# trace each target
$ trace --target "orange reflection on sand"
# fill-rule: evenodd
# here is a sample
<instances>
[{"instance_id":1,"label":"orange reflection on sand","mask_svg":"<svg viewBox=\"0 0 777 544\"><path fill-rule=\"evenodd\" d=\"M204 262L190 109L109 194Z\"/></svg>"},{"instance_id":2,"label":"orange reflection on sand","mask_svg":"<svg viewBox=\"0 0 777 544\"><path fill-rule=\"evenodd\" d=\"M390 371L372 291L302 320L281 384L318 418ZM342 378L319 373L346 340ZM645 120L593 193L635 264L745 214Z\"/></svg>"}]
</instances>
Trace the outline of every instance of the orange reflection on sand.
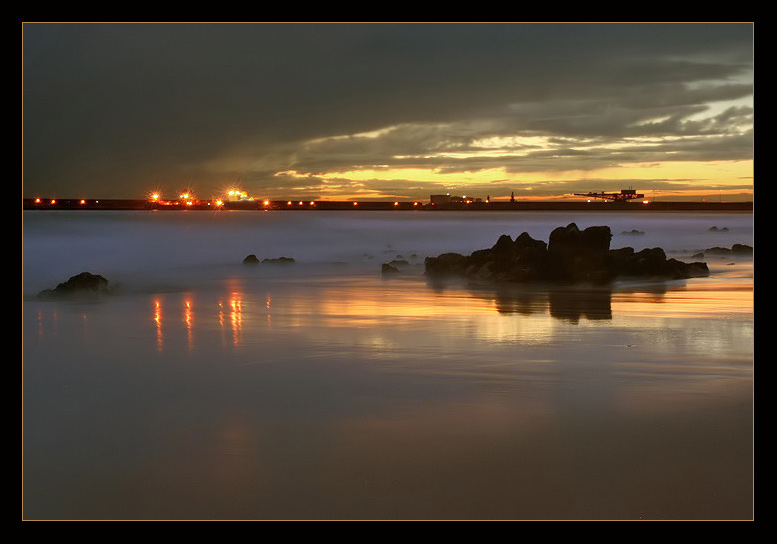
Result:
<instances>
[{"instance_id":1,"label":"orange reflection on sand","mask_svg":"<svg viewBox=\"0 0 777 544\"><path fill-rule=\"evenodd\" d=\"M440 291L415 283L378 284L368 281L363 284L357 281L346 285L334 285L323 287L316 297L294 305L292 309L296 317L315 326L309 330L353 329L361 331L360 335L351 337L353 342L379 350L391 350L415 343L427 345L441 341L442 337L455 341L464 338L474 338L496 342L525 342L536 344L548 342L560 324L549 318L547 296L543 305L531 303L522 319L510 319L501 307L502 302L491 297L460 288L451 288Z\"/></svg>"},{"instance_id":2,"label":"orange reflection on sand","mask_svg":"<svg viewBox=\"0 0 777 544\"><path fill-rule=\"evenodd\" d=\"M454 320L457 316L469 318L474 314L488 314L494 311L492 302L473 299L466 293L447 292L442 294L424 289L410 291L387 289L376 289L374 285L361 286L353 284L345 287L334 287L324 290L322 295L318 298L319 307L316 309L320 315L330 317L332 326L374 325L389 322L409 322L414 320L444 316Z\"/></svg>"},{"instance_id":3,"label":"orange reflection on sand","mask_svg":"<svg viewBox=\"0 0 777 544\"><path fill-rule=\"evenodd\" d=\"M55 307L44 314L44 312L39 309L37 313L37 330L38 338L42 340L48 336L55 337L59 336L59 316Z\"/></svg>"},{"instance_id":4,"label":"orange reflection on sand","mask_svg":"<svg viewBox=\"0 0 777 544\"><path fill-rule=\"evenodd\" d=\"M163 308L163 298L157 297L152 300L152 305L151 318L155 328L156 334L156 340L158 352L162 350L165 344L165 338L164 327L166 320ZM190 351L194 345L194 322L195 312L191 298L184 298L181 319L185 329L187 337L187 345Z\"/></svg>"},{"instance_id":5,"label":"orange reflection on sand","mask_svg":"<svg viewBox=\"0 0 777 544\"><path fill-rule=\"evenodd\" d=\"M243 323L244 319L243 300L243 293L237 290L230 291L228 300L224 301L219 301L218 306L219 306L218 319L219 326L223 333L229 332L231 336L231 340L232 344L237 345L242 341Z\"/></svg>"},{"instance_id":6,"label":"orange reflection on sand","mask_svg":"<svg viewBox=\"0 0 777 544\"><path fill-rule=\"evenodd\" d=\"M612 305L614 315L648 315L652 317L708 317L713 315L720 316L726 315L743 317L752 316L754 308L754 294L751 284L747 286L731 283L686 289L668 290L660 294L644 292L619 293L613 296Z\"/></svg>"},{"instance_id":7,"label":"orange reflection on sand","mask_svg":"<svg viewBox=\"0 0 777 544\"><path fill-rule=\"evenodd\" d=\"M157 347L158 351L162 350L164 342L162 327L162 308L160 299L154 299L153 304L152 318L155 324L156 330Z\"/></svg>"},{"instance_id":8,"label":"orange reflection on sand","mask_svg":"<svg viewBox=\"0 0 777 544\"><path fill-rule=\"evenodd\" d=\"M243 320L243 305L241 293L232 293L230 301L230 320L233 337L233 343L237 344L242 340Z\"/></svg>"},{"instance_id":9,"label":"orange reflection on sand","mask_svg":"<svg viewBox=\"0 0 777 544\"><path fill-rule=\"evenodd\" d=\"M187 344L190 351L193 346L193 323L194 313L190 299L186 299L184 302L184 314L183 318L186 329L187 335Z\"/></svg>"}]
</instances>

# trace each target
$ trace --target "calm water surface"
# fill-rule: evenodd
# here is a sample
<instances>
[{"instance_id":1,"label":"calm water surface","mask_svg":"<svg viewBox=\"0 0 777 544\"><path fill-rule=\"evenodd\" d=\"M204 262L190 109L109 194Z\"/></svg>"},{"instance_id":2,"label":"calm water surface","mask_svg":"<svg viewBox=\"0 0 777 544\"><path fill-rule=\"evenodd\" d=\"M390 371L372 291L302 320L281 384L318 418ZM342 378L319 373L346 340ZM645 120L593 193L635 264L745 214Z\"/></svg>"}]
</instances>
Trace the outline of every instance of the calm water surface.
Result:
<instances>
[{"instance_id":1,"label":"calm water surface","mask_svg":"<svg viewBox=\"0 0 777 544\"><path fill-rule=\"evenodd\" d=\"M450 250L467 252L492 245L501 233L545 239L555 225L611 224L614 246L659 246L688 258L695 249L752 242L752 215L568 216L556 214L456 216L375 214L169 214L46 212L24 216L24 518L29 519L751 519L753 514L753 259L707 257L713 275L688 281L616 285L607 290L492 289L453 284L431 286L422 275L423 257ZM119 293L101 301L40 302L32 295L86 269L121 285ZM247 254L298 259L292 266L243 266ZM399 277L381 278L379 265L400 255L409 262ZM634 227L646 232L642 237L620 236Z\"/></svg>"}]
</instances>

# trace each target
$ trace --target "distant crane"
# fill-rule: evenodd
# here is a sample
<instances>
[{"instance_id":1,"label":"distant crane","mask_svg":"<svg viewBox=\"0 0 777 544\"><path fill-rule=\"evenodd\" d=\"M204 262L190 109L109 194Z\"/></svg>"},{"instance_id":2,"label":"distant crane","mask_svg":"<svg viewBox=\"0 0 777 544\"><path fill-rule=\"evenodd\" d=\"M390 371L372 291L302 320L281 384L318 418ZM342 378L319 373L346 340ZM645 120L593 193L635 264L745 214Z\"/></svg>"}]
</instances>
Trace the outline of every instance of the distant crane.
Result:
<instances>
[{"instance_id":1,"label":"distant crane","mask_svg":"<svg viewBox=\"0 0 777 544\"><path fill-rule=\"evenodd\" d=\"M587 193L575 193L575 196L581 196L591 198L595 198L614 201L626 201L634 199L644 198L644 194L638 194L634 189L628 189L624 190L621 190L620 193L595 193L591 192Z\"/></svg>"}]
</instances>

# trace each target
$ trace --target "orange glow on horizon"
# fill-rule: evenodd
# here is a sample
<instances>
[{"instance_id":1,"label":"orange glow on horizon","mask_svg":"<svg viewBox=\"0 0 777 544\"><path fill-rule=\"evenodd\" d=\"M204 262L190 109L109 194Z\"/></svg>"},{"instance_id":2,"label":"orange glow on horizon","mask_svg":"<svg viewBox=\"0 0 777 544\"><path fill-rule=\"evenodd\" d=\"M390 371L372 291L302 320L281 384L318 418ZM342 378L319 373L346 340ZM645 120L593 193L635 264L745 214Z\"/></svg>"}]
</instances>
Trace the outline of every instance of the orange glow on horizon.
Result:
<instances>
[{"instance_id":1,"label":"orange glow on horizon","mask_svg":"<svg viewBox=\"0 0 777 544\"><path fill-rule=\"evenodd\" d=\"M511 188L521 200L532 201L578 198L574 196L574 192L612 192L631 186L646 194L655 191L655 198L679 200L728 195L740 200L752 200L753 160L736 161L669 161L654 163L625 163L596 170L544 170L513 172L504 167L499 167L468 172L446 172L442 170L419 168L372 168L328 172L315 177L324 182L324 193L319 196L320 200L331 201L359 199L392 199L398 196L385 193L380 188L382 183L396 183L399 179L409 184L429 184L429 193L455 192L481 196L485 202L486 193L493 195L496 182L499 188ZM310 176L292 170L275 174L298 178L303 185ZM586 180L596 181L595 186L586 187ZM603 188L602 183L606 180L611 187ZM507 197L492 197L495 201ZM354 193L353 186L361 186ZM348 186L350 192L341 191ZM415 198L410 194L404 198ZM429 198L425 193L423 199Z\"/></svg>"}]
</instances>

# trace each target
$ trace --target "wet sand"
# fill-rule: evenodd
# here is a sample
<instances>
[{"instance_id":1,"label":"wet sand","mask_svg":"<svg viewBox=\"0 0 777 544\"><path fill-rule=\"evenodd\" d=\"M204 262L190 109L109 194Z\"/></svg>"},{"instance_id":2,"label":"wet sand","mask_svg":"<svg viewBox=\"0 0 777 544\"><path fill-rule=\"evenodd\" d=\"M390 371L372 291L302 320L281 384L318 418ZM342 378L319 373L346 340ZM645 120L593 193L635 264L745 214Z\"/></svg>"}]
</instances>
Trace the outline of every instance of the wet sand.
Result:
<instances>
[{"instance_id":1,"label":"wet sand","mask_svg":"<svg viewBox=\"0 0 777 544\"><path fill-rule=\"evenodd\" d=\"M718 264L716 277L664 284L624 285L605 292L523 290L508 292L458 286L432 287L416 272L388 280L377 275L229 279L196 291L120 295L105 303L24 303L24 518L33 519L752 519L753 330L752 263Z\"/></svg>"}]
</instances>

